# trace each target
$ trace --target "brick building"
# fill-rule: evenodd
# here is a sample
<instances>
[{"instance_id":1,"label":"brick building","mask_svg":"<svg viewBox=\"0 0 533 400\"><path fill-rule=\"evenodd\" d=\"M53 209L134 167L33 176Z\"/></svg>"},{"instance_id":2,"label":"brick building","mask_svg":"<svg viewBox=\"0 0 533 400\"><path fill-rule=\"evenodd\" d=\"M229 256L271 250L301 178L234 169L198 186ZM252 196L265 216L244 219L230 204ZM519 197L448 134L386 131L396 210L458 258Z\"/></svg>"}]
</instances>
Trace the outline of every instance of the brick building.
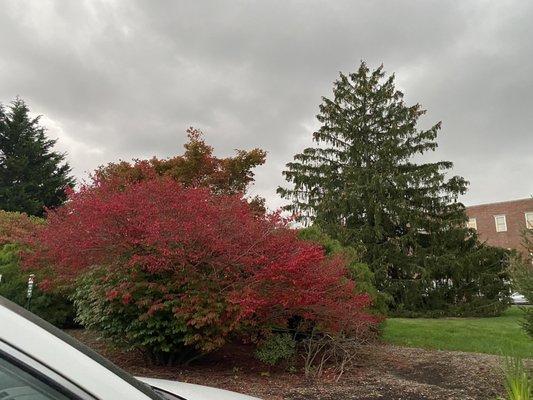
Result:
<instances>
[{"instance_id":1,"label":"brick building","mask_svg":"<svg viewBox=\"0 0 533 400\"><path fill-rule=\"evenodd\" d=\"M510 249L514 249L524 252L521 234L525 228L533 229L533 198L524 199L471 206L465 209L469 218L468 226L477 230L481 240L486 242L491 245Z\"/></svg>"}]
</instances>

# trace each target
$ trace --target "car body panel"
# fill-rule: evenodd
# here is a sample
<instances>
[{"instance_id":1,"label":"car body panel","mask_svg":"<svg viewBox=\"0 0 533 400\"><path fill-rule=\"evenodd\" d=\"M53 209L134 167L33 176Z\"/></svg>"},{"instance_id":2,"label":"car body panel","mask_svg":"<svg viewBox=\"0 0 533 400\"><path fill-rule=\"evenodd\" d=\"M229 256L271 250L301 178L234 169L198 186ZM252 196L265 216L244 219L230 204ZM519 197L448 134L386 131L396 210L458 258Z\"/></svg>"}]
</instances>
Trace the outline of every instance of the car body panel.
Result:
<instances>
[{"instance_id":1,"label":"car body panel","mask_svg":"<svg viewBox=\"0 0 533 400\"><path fill-rule=\"evenodd\" d=\"M40 363L55 371L88 393L99 399L112 400L122 399L135 400L150 400L158 397L151 397L126 381L92 358L42 327L23 317L11 307L7 308L0 297L0 340L25 354Z\"/></svg>"},{"instance_id":2,"label":"car body panel","mask_svg":"<svg viewBox=\"0 0 533 400\"><path fill-rule=\"evenodd\" d=\"M161 400L161 396L155 393L150 387L154 387L187 400L260 400L253 397L210 387L153 378L135 378L75 339L31 313L0 296L0 356L8 349L12 349L9 355L18 354L18 360L26 365L30 361L43 367L51 374L71 385L70 390L76 388L90 397L100 400Z\"/></svg>"},{"instance_id":3,"label":"car body panel","mask_svg":"<svg viewBox=\"0 0 533 400\"><path fill-rule=\"evenodd\" d=\"M234 392L211 387L174 381L152 378L138 377L138 379L153 387L163 390L182 397L187 400L258 400L260 399L246 395L245 395Z\"/></svg>"},{"instance_id":4,"label":"car body panel","mask_svg":"<svg viewBox=\"0 0 533 400\"><path fill-rule=\"evenodd\" d=\"M524 305L528 304L528 300L522 295L518 293L513 293L511 297L512 300L514 304L520 305Z\"/></svg>"}]
</instances>

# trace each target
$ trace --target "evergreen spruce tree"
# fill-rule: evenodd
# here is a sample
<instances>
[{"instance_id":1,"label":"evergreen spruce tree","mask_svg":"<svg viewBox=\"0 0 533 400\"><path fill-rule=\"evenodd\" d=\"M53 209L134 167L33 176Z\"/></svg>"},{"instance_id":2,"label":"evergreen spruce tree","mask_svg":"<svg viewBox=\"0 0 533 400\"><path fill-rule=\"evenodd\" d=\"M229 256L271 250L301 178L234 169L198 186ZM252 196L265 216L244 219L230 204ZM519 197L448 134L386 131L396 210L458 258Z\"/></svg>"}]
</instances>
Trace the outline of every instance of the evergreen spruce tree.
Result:
<instances>
[{"instance_id":1,"label":"evergreen spruce tree","mask_svg":"<svg viewBox=\"0 0 533 400\"><path fill-rule=\"evenodd\" d=\"M293 202L289 207L302 221L317 223L327 234L347 245L364 246L363 260L373 269L377 287L392 298L392 307L396 312L405 313L435 308L435 286L442 285L454 289L453 272L439 273L444 266L454 264L450 260L450 248L458 252L466 238L472 238L476 244L475 233L465 228L467 216L457 197L466 191L467 182L460 176L447 177L453 163L448 161L417 163L415 159L426 152L435 150L437 134L441 127L440 122L425 130L418 127L418 120L426 111L418 104L409 106L404 103L404 94L395 88L393 74L387 78L382 66L372 72L363 61L357 72L347 75L342 74L334 84L332 99L324 97L317 117L322 126L313 134L316 145L295 156L294 161L288 164L284 176L292 184L292 188L279 188L278 193ZM448 309L465 299L443 297L447 302L436 307ZM478 279L468 277L466 285L474 287L471 279Z\"/></svg>"},{"instance_id":2,"label":"evergreen spruce tree","mask_svg":"<svg viewBox=\"0 0 533 400\"><path fill-rule=\"evenodd\" d=\"M514 290L524 296L529 304L533 303L533 227L526 226L522 234L523 239L522 243L524 250L524 254L516 253L511 262L510 269ZM523 326L528 335L533 338L533 307L528 307L524 309L525 313L524 315Z\"/></svg>"},{"instance_id":3,"label":"evergreen spruce tree","mask_svg":"<svg viewBox=\"0 0 533 400\"><path fill-rule=\"evenodd\" d=\"M74 181L70 174L70 167L64 160L64 155L52 150L57 140L48 139L45 134L45 128L39 125L39 117L33 118L29 117L29 109L22 99L17 98L7 110L0 105L0 209L8 211L15 211L24 212L30 215L43 216L45 208L53 208L62 204L66 200L65 189L69 186L74 186Z\"/></svg>"}]
</instances>

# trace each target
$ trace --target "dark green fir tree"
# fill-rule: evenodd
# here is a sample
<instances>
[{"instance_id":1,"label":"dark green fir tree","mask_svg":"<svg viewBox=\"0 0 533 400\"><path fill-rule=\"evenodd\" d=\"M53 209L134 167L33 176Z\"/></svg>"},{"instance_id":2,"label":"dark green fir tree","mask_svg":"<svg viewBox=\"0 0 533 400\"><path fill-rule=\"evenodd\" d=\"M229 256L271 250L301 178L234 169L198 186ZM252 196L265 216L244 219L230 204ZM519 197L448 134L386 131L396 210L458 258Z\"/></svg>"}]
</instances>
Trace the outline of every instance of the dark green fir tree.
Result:
<instances>
[{"instance_id":1,"label":"dark green fir tree","mask_svg":"<svg viewBox=\"0 0 533 400\"><path fill-rule=\"evenodd\" d=\"M470 249L477 247L475 233L467 230L465 208L457 198L466 191L467 183L461 176L448 176L453 163L447 161L418 163L424 153L434 151L437 147L436 137L441 127L440 122L427 129L420 129L417 122L426 113L419 104L405 105L403 93L395 88L393 75L387 77L382 66L372 72L363 61L357 72L347 75L342 74L334 84L332 99L324 97L317 117L322 127L313 135L316 145L297 154L284 172L284 176L292 184L290 188L279 188L277 192L293 203L288 207L304 222L317 224L329 235L345 245L363 247L362 261L368 264L374 273L376 286L390 296L392 310L404 314L421 312L426 313L436 309L447 310L462 308L462 301L471 304L466 296L443 295L441 285L461 295L457 285L478 288L471 283L479 277L469 269L461 279L453 280L462 272L451 267L442 272L443 267L458 264L458 254L468 246L462 241L473 237ZM480 303L497 301L500 293L496 289L496 296ZM494 272L498 281L503 283L498 272Z\"/></svg>"},{"instance_id":2,"label":"dark green fir tree","mask_svg":"<svg viewBox=\"0 0 533 400\"><path fill-rule=\"evenodd\" d=\"M32 118L29 114L29 109L23 100L16 98L7 109L0 105L0 210L24 212L30 215L42 216L47 208L53 208L62 204L66 199L65 188L74 186L74 181L70 174L70 168L64 159L64 155L53 150L56 140L48 139L45 134L45 128L39 124L39 117Z\"/></svg>"}]
</instances>

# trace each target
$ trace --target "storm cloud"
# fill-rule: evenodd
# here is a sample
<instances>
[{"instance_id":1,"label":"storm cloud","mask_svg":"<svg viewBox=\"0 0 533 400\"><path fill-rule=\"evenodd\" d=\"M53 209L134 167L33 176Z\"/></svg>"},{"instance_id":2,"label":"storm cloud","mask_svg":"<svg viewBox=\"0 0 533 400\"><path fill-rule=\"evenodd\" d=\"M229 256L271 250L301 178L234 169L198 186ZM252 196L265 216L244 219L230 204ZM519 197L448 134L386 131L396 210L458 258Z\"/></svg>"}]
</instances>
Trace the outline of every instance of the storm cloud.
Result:
<instances>
[{"instance_id":1,"label":"storm cloud","mask_svg":"<svg viewBox=\"0 0 533 400\"><path fill-rule=\"evenodd\" d=\"M422 124L444 121L438 150L426 158L451 160L456 164L453 171L470 181L469 193L461 200L468 204L528 197L533 193L533 10L533 2L521 1L220 1L48 1L0 0L0 102L6 104L19 94L35 113L41 114L51 136L59 138L58 148L65 152L79 180L100 164L121 159L170 156L181 152L187 126L201 128L219 155L231 155L234 149L260 147L268 151L267 165L258 168L253 193L265 196L271 209L283 204L274 191L283 181L281 174L284 164L311 142L321 96L328 96L339 71L352 72L363 59L373 67L383 63L387 71L396 73L397 83L410 103L420 102L429 111Z\"/></svg>"}]
</instances>

